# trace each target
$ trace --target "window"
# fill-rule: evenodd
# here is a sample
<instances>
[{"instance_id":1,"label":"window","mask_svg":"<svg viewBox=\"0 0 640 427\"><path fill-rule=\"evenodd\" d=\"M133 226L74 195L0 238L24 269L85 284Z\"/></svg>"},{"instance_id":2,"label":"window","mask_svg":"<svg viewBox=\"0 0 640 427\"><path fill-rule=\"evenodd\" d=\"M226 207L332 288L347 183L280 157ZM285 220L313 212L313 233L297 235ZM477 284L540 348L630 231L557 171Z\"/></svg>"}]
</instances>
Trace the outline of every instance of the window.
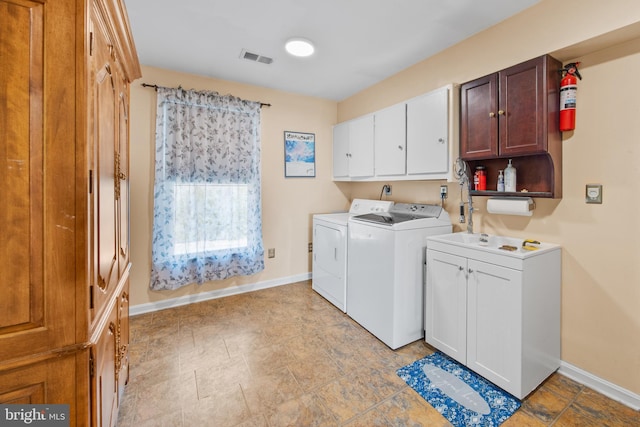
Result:
<instances>
[{"instance_id":1,"label":"window","mask_svg":"<svg viewBox=\"0 0 640 427\"><path fill-rule=\"evenodd\" d=\"M260 104L210 92L186 91L182 89L158 88L154 193L154 216L152 242L151 289L174 289L188 284L225 279L232 276L254 274L264 269L264 253L262 241L260 188Z\"/></svg>"},{"instance_id":2,"label":"window","mask_svg":"<svg viewBox=\"0 0 640 427\"><path fill-rule=\"evenodd\" d=\"M248 211L247 200L248 185L216 184L175 184L174 243L174 253L179 255L190 254L209 253L225 249L241 249L247 246L248 223L247 218ZM225 227L225 221L220 217L224 213L217 207L228 204L237 226L233 227ZM207 230L201 234L196 230Z\"/></svg>"}]
</instances>

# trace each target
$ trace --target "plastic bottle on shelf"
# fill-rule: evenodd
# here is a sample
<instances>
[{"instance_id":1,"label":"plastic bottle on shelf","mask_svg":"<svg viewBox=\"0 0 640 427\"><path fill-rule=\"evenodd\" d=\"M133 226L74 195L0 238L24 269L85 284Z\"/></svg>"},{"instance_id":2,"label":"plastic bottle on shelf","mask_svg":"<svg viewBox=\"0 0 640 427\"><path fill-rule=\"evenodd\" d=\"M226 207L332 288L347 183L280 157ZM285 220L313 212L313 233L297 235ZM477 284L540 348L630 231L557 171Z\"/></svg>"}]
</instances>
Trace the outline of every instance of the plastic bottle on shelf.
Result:
<instances>
[{"instance_id":1,"label":"plastic bottle on shelf","mask_svg":"<svg viewBox=\"0 0 640 427\"><path fill-rule=\"evenodd\" d=\"M506 192L516 192L516 185L517 181L516 172L516 168L512 164L512 159L509 159L509 162L507 166L504 171L504 184Z\"/></svg>"},{"instance_id":2,"label":"plastic bottle on shelf","mask_svg":"<svg viewBox=\"0 0 640 427\"><path fill-rule=\"evenodd\" d=\"M479 191L484 191L487 189L486 186L486 168L483 166L477 166L476 169L475 175L474 177L475 189Z\"/></svg>"},{"instance_id":3,"label":"plastic bottle on shelf","mask_svg":"<svg viewBox=\"0 0 640 427\"><path fill-rule=\"evenodd\" d=\"M500 192L504 192L505 190L505 184L504 179L503 170L499 170L499 173L497 181L497 191Z\"/></svg>"}]
</instances>

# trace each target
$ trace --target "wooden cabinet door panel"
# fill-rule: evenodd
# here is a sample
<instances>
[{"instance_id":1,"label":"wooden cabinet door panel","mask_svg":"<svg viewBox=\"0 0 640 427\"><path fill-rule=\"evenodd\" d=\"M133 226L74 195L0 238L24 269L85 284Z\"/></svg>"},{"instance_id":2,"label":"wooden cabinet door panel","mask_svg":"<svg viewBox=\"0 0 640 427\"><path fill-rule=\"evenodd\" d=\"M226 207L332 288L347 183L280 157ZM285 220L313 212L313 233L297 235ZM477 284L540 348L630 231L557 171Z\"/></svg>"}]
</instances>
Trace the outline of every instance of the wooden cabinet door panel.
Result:
<instances>
[{"instance_id":1,"label":"wooden cabinet door panel","mask_svg":"<svg viewBox=\"0 0 640 427\"><path fill-rule=\"evenodd\" d=\"M114 426L117 420L117 411L118 407L117 390L118 385L117 376L119 372L119 368L117 364L119 348L118 347L118 326L117 321L118 307L113 305L111 311L92 351L92 355L94 362L94 371L91 388L92 392L92 409L93 425L104 427Z\"/></svg>"},{"instance_id":2,"label":"wooden cabinet door panel","mask_svg":"<svg viewBox=\"0 0 640 427\"><path fill-rule=\"evenodd\" d=\"M118 279L118 245L117 241L118 229L117 222L118 212L116 188L119 179L116 175L117 136L119 132L117 128L117 114L118 102L116 70L113 65L112 51L103 22L94 10L92 17L93 48L91 55L91 82L92 88L91 123L92 127L91 140L92 165L94 179L91 205L92 219L92 276L94 316L100 313L115 289Z\"/></svg>"},{"instance_id":3,"label":"wooden cabinet door panel","mask_svg":"<svg viewBox=\"0 0 640 427\"><path fill-rule=\"evenodd\" d=\"M75 283L76 214L74 201L75 193L75 121L63 119L75 116L75 47L73 37L65 36L74 33L75 6L69 2L48 2L0 0L0 62L0 173L2 185L0 196L0 295L0 362L34 353L43 353L55 348L73 344L75 339Z\"/></svg>"},{"instance_id":4,"label":"wooden cabinet door panel","mask_svg":"<svg viewBox=\"0 0 640 427\"><path fill-rule=\"evenodd\" d=\"M129 176L130 172L129 157L129 136L128 107L129 103L128 96L128 86L125 80L120 80L118 100L118 142L116 180L118 216L117 215L118 233L118 251L119 277L121 277L128 266L130 258L130 229L129 216L130 196L129 189L130 183Z\"/></svg>"},{"instance_id":5,"label":"wooden cabinet door panel","mask_svg":"<svg viewBox=\"0 0 640 427\"><path fill-rule=\"evenodd\" d=\"M546 118L544 112L546 98L545 77L544 56L514 66L500 72L500 98L499 102L500 108L503 112L499 117L500 128L499 137L500 144L499 153L501 157L546 152Z\"/></svg>"},{"instance_id":6,"label":"wooden cabinet door panel","mask_svg":"<svg viewBox=\"0 0 640 427\"><path fill-rule=\"evenodd\" d=\"M3 373L0 383L0 404L70 404L71 419L75 419L76 405L76 358L74 354L47 360Z\"/></svg>"},{"instance_id":7,"label":"wooden cabinet door panel","mask_svg":"<svg viewBox=\"0 0 640 427\"><path fill-rule=\"evenodd\" d=\"M464 159L471 159L493 157L498 155L498 81L496 73L462 85L461 90L460 156Z\"/></svg>"},{"instance_id":8,"label":"wooden cabinet door panel","mask_svg":"<svg viewBox=\"0 0 640 427\"><path fill-rule=\"evenodd\" d=\"M128 275L128 270L124 272L127 276L124 288L119 296L118 304L119 314L118 312L119 344L120 370L117 377L118 379L118 401L120 401L129 378L129 343L130 339L129 334L129 289L130 287Z\"/></svg>"}]
</instances>

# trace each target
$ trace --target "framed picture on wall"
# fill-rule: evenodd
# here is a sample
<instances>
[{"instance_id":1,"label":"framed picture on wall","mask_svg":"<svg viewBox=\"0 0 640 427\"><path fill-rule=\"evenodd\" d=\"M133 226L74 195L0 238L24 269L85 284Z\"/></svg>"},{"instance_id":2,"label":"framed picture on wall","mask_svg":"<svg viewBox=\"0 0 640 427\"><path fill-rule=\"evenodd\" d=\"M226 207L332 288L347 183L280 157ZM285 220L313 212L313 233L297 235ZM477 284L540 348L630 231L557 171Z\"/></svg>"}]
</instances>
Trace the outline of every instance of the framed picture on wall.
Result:
<instances>
[{"instance_id":1,"label":"framed picture on wall","mask_svg":"<svg viewBox=\"0 0 640 427\"><path fill-rule=\"evenodd\" d=\"M315 134L299 132L284 131L285 157L285 177L315 177L316 170L315 165Z\"/></svg>"}]
</instances>

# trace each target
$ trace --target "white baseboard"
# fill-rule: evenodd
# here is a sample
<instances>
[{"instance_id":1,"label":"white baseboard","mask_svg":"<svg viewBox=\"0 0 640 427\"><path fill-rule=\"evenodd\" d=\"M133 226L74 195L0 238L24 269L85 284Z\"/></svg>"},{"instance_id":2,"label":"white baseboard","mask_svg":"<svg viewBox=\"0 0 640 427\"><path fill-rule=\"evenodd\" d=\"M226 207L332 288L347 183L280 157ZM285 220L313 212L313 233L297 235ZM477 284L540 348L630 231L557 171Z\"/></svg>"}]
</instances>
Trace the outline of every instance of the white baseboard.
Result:
<instances>
[{"instance_id":1,"label":"white baseboard","mask_svg":"<svg viewBox=\"0 0 640 427\"><path fill-rule=\"evenodd\" d=\"M256 283L240 285L238 286L183 296L151 303L142 304L131 306L129 312L131 317L137 315L185 305L233 295L241 294L263 289L294 283L311 279L311 273L304 273L299 275L280 278Z\"/></svg>"},{"instance_id":2,"label":"white baseboard","mask_svg":"<svg viewBox=\"0 0 640 427\"><path fill-rule=\"evenodd\" d=\"M263 289L294 283L311 279L311 272L287 277L229 288L225 288L156 302L130 306L130 315L132 316L165 309L233 295L241 294ZM559 373L635 410L640 410L640 395L634 393L598 377L566 362L561 361Z\"/></svg>"},{"instance_id":3,"label":"white baseboard","mask_svg":"<svg viewBox=\"0 0 640 427\"><path fill-rule=\"evenodd\" d=\"M563 375L600 393L635 410L640 410L640 395L634 393L583 370L566 362L562 361L558 372Z\"/></svg>"}]
</instances>

